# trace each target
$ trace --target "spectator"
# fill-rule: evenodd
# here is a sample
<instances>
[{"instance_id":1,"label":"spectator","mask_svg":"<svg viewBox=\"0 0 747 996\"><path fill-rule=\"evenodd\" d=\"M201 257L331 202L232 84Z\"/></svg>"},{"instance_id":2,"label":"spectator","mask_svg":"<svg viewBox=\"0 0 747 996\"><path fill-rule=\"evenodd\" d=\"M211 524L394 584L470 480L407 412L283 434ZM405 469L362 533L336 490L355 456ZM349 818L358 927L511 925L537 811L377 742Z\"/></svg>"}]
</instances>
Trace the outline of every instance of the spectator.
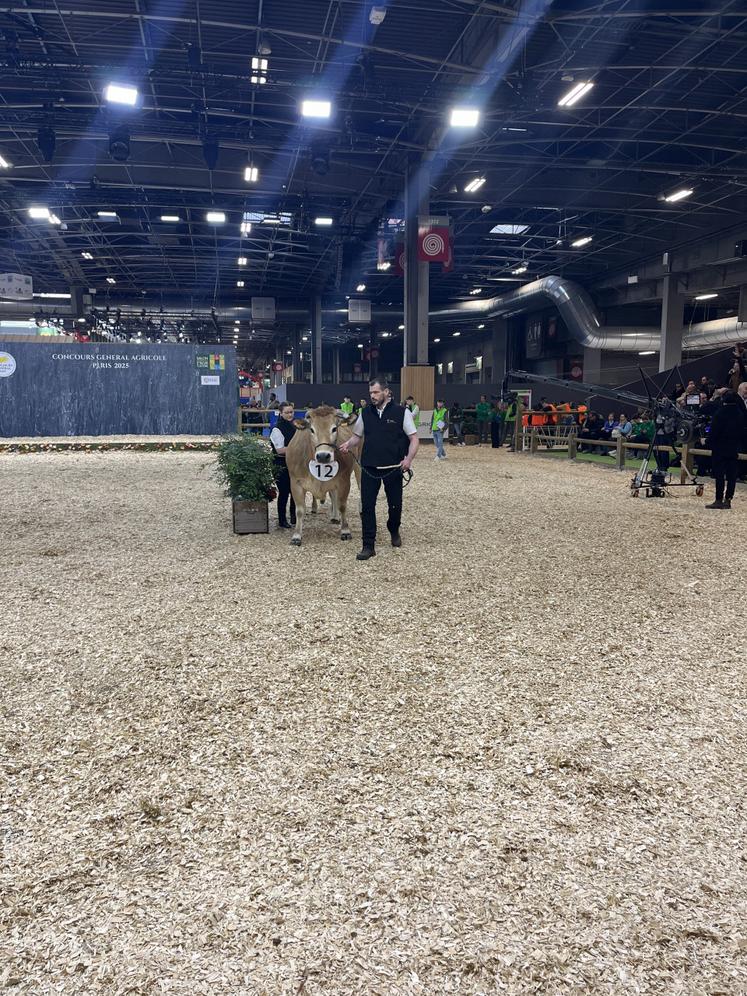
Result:
<instances>
[{"instance_id":1,"label":"spectator","mask_svg":"<svg viewBox=\"0 0 747 996\"><path fill-rule=\"evenodd\" d=\"M681 382L677 382L674 388L669 397L672 402L677 402L683 393L685 388Z\"/></svg>"},{"instance_id":2,"label":"spectator","mask_svg":"<svg viewBox=\"0 0 747 996\"><path fill-rule=\"evenodd\" d=\"M431 428L436 449L436 453L435 460L442 460L447 458L443 443L445 429L448 422L448 414L444 400L437 400L435 408L433 412Z\"/></svg>"},{"instance_id":3,"label":"spectator","mask_svg":"<svg viewBox=\"0 0 747 996\"><path fill-rule=\"evenodd\" d=\"M707 400L711 398L716 387L715 382L705 375L701 377L699 388L701 393L705 393L707 397Z\"/></svg>"},{"instance_id":4,"label":"spectator","mask_svg":"<svg viewBox=\"0 0 747 996\"><path fill-rule=\"evenodd\" d=\"M715 501L705 507L711 509L730 509L735 489L738 470L738 453L744 437L745 418L739 408L739 397L734 391L727 391L722 397L722 404L713 417L709 434L709 445L713 455L712 459L716 490Z\"/></svg>"},{"instance_id":5,"label":"spectator","mask_svg":"<svg viewBox=\"0 0 747 996\"><path fill-rule=\"evenodd\" d=\"M578 439L592 439L597 440L601 438L600 434L603 426L603 421L601 417L598 413L591 411L586 416L585 423L578 433ZM591 447L581 444L578 449L585 452L601 452L597 447Z\"/></svg>"},{"instance_id":6,"label":"spectator","mask_svg":"<svg viewBox=\"0 0 747 996\"><path fill-rule=\"evenodd\" d=\"M360 399L358 408L357 410L358 414L362 414L363 411L367 405L367 400L363 398L364 399Z\"/></svg>"},{"instance_id":7,"label":"spectator","mask_svg":"<svg viewBox=\"0 0 747 996\"><path fill-rule=\"evenodd\" d=\"M491 416L491 407L485 395L481 395L479 403L476 406L476 417L479 441L480 446L483 442L487 443L489 429Z\"/></svg>"},{"instance_id":8,"label":"spectator","mask_svg":"<svg viewBox=\"0 0 747 996\"><path fill-rule=\"evenodd\" d=\"M743 344L737 344L733 351L734 360L731 369L729 370L728 385L732 390L737 391L740 383L747 380L747 347Z\"/></svg>"},{"instance_id":9,"label":"spectator","mask_svg":"<svg viewBox=\"0 0 747 996\"><path fill-rule=\"evenodd\" d=\"M491 444L492 448L500 448L502 441L502 426L504 414L503 406L497 403L494 408L490 427L491 439Z\"/></svg>"},{"instance_id":10,"label":"spectator","mask_svg":"<svg viewBox=\"0 0 747 996\"><path fill-rule=\"evenodd\" d=\"M739 384L737 392L738 396L742 402L743 406L745 407L745 411L747 411L747 380Z\"/></svg>"},{"instance_id":11,"label":"spectator","mask_svg":"<svg viewBox=\"0 0 747 996\"><path fill-rule=\"evenodd\" d=\"M600 431L600 438L608 440L611 438L613 430L619 426L619 421L613 412L608 414L607 418L604 422Z\"/></svg>"},{"instance_id":12,"label":"spectator","mask_svg":"<svg viewBox=\"0 0 747 996\"><path fill-rule=\"evenodd\" d=\"M462 426L464 415L462 407L455 401L452 405L449 411L449 416L450 438L453 445L465 445L462 436Z\"/></svg>"},{"instance_id":13,"label":"spectator","mask_svg":"<svg viewBox=\"0 0 747 996\"><path fill-rule=\"evenodd\" d=\"M623 437L623 439L628 439L632 433L633 427L631 421L625 413L621 413L619 417L619 421L617 429L618 435Z\"/></svg>"},{"instance_id":14,"label":"spectator","mask_svg":"<svg viewBox=\"0 0 747 996\"><path fill-rule=\"evenodd\" d=\"M412 396L408 396L405 400L404 406L411 412L416 429L420 426L420 409Z\"/></svg>"},{"instance_id":15,"label":"spectator","mask_svg":"<svg viewBox=\"0 0 747 996\"><path fill-rule=\"evenodd\" d=\"M268 406L267 406L269 410L277 410L280 408L280 404L278 401L275 393L270 393L269 397Z\"/></svg>"},{"instance_id":16,"label":"spectator","mask_svg":"<svg viewBox=\"0 0 747 996\"><path fill-rule=\"evenodd\" d=\"M508 438L508 446L512 451L515 447L515 433L516 419L518 408L515 394L511 395L505 411L503 424L504 428L504 439Z\"/></svg>"},{"instance_id":17,"label":"spectator","mask_svg":"<svg viewBox=\"0 0 747 996\"><path fill-rule=\"evenodd\" d=\"M648 417L648 413L643 413L635 422L633 426L633 431L630 437L630 441L636 443L649 443L653 438L655 430L655 423L653 419Z\"/></svg>"},{"instance_id":18,"label":"spectator","mask_svg":"<svg viewBox=\"0 0 747 996\"><path fill-rule=\"evenodd\" d=\"M347 416L353 415L354 410L354 406L351 399L348 395L345 395L341 404L340 405L340 410Z\"/></svg>"}]
</instances>

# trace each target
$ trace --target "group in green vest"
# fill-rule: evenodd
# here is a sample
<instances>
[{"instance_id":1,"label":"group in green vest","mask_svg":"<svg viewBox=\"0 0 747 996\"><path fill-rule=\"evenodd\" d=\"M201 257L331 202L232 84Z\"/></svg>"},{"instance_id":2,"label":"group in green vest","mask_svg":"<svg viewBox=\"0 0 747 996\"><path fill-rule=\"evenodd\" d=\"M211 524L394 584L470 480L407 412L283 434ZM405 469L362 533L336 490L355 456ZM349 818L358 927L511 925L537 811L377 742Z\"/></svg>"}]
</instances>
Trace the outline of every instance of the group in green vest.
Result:
<instances>
[{"instance_id":1,"label":"group in green vest","mask_svg":"<svg viewBox=\"0 0 747 996\"><path fill-rule=\"evenodd\" d=\"M346 395L340 405L340 409L346 416L350 416L354 410L354 405L350 397Z\"/></svg>"}]
</instances>

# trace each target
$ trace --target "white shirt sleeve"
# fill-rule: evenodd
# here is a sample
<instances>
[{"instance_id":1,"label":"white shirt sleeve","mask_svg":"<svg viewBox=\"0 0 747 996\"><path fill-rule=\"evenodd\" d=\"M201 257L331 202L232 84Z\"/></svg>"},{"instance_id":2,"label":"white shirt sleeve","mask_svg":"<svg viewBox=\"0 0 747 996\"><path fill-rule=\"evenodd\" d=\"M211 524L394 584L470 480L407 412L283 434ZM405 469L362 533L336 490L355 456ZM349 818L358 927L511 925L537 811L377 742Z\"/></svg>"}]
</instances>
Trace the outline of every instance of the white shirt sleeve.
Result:
<instances>
[{"instance_id":1,"label":"white shirt sleeve","mask_svg":"<svg viewBox=\"0 0 747 996\"><path fill-rule=\"evenodd\" d=\"M353 427L353 432L358 436L363 438L364 432L364 424L363 419L361 415L359 415Z\"/></svg>"},{"instance_id":2,"label":"white shirt sleeve","mask_svg":"<svg viewBox=\"0 0 747 996\"><path fill-rule=\"evenodd\" d=\"M410 436L417 433L417 430L412 412L408 409L405 409L403 428L406 435Z\"/></svg>"},{"instance_id":3,"label":"white shirt sleeve","mask_svg":"<svg viewBox=\"0 0 747 996\"><path fill-rule=\"evenodd\" d=\"M281 449L285 447L285 443L284 438L280 430L276 427L272 429L270 436L270 440L276 449Z\"/></svg>"}]
</instances>

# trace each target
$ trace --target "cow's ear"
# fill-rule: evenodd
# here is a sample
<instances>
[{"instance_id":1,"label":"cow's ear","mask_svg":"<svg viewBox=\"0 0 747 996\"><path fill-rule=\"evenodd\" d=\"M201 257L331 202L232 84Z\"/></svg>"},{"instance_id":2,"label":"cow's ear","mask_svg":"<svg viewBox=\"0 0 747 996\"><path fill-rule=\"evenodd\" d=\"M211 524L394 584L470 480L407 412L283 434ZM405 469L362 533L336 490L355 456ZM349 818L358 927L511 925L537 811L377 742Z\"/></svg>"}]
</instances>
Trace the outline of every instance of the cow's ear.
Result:
<instances>
[{"instance_id":1,"label":"cow's ear","mask_svg":"<svg viewBox=\"0 0 747 996\"><path fill-rule=\"evenodd\" d=\"M295 418L293 421L295 427L300 430L306 429L310 427L310 424L308 420Z\"/></svg>"}]
</instances>

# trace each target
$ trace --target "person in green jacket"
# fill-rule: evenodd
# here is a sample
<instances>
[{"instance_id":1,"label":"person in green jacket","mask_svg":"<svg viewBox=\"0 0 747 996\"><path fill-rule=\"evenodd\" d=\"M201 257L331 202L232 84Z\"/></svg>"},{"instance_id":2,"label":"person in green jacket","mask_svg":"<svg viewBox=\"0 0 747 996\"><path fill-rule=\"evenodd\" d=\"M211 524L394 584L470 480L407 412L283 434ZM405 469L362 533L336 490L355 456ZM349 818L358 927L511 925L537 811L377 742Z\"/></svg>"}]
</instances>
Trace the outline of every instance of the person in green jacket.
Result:
<instances>
[{"instance_id":1,"label":"person in green jacket","mask_svg":"<svg viewBox=\"0 0 747 996\"><path fill-rule=\"evenodd\" d=\"M351 416L354 410L354 405L350 397L346 395L340 405L340 410L347 416Z\"/></svg>"},{"instance_id":2,"label":"person in green jacket","mask_svg":"<svg viewBox=\"0 0 747 996\"><path fill-rule=\"evenodd\" d=\"M404 405L411 411L416 428L417 429L420 424L420 409L412 396L408 396L405 401Z\"/></svg>"},{"instance_id":3,"label":"person in green jacket","mask_svg":"<svg viewBox=\"0 0 747 996\"><path fill-rule=\"evenodd\" d=\"M437 400L435 410L434 408L431 426L434 442L436 446L436 460L442 460L447 458L443 443L445 429L448 422L448 413L444 400Z\"/></svg>"},{"instance_id":4,"label":"person in green jacket","mask_svg":"<svg viewBox=\"0 0 747 996\"><path fill-rule=\"evenodd\" d=\"M476 406L476 417L479 441L480 446L483 442L487 443L490 424L492 413L491 406L485 395L481 395L479 403Z\"/></svg>"}]
</instances>

